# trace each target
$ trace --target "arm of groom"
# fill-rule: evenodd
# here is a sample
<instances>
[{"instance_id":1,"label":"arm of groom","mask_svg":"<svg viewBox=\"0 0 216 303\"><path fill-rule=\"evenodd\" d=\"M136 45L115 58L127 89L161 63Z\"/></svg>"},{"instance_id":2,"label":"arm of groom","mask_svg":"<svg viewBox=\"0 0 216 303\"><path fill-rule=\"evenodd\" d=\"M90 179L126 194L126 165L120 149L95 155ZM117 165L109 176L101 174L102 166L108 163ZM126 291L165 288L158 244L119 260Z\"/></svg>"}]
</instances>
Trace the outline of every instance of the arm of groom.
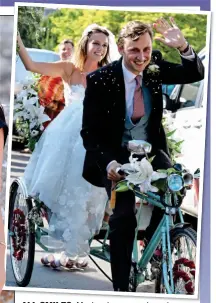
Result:
<instances>
[{"instance_id":1,"label":"arm of groom","mask_svg":"<svg viewBox=\"0 0 216 303\"><path fill-rule=\"evenodd\" d=\"M109 101L106 97L106 88L98 84L97 77L97 71L93 76L88 74L87 79L87 86L83 103L83 117L81 135L83 139L83 144L86 150L88 157L94 160L104 174L106 174L106 169L108 164L117 158L115 150L115 145L112 141L112 134L113 128L111 119L109 121L107 105ZM111 134L108 139L105 134Z\"/></svg>"},{"instance_id":2,"label":"arm of groom","mask_svg":"<svg viewBox=\"0 0 216 303\"><path fill-rule=\"evenodd\" d=\"M181 54L181 64L172 63L164 60L161 55L161 60L155 60L155 63L159 66L160 72L160 77L162 81L163 84L183 84L196 82L204 79L204 68L203 64L201 60L197 55L193 49L193 58L192 55L188 56Z\"/></svg>"}]
</instances>

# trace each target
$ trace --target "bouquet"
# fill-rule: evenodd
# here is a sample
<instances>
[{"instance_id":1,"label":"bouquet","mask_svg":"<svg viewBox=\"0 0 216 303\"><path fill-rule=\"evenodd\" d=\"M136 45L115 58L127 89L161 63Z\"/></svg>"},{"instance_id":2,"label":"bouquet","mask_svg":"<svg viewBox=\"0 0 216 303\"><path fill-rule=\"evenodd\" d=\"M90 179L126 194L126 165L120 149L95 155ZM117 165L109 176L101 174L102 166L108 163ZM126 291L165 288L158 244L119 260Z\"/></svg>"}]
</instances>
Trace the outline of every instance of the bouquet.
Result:
<instances>
[{"instance_id":1,"label":"bouquet","mask_svg":"<svg viewBox=\"0 0 216 303\"><path fill-rule=\"evenodd\" d=\"M28 143L27 145L30 150L33 151L35 147L35 145L39 139L44 129L44 123L51 119L44 113L45 108L40 104L38 94L38 82L37 77L31 77L33 78L28 78L21 83L22 89L19 93L17 93L15 97L14 112L14 119L18 133L26 139Z\"/></svg>"}]
</instances>

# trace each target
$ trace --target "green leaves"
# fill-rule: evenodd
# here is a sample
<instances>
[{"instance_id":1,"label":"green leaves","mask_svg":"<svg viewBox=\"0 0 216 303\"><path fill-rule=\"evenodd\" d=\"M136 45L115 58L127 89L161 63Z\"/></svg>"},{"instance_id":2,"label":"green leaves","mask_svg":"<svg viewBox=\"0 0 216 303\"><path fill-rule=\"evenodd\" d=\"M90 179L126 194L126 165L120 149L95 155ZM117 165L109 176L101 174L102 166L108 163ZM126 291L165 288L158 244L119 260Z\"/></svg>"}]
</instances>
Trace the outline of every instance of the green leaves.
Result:
<instances>
[{"instance_id":1,"label":"green leaves","mask_svg":"<svg viewBox=\"0 0 216 303\"><path fill-rule=\"evenodd\" d=\"M167 144L169 149L172 162L175 163L177 158L181 153L181 147L184 141L185 140L180 140L176 139L176 136L174 136L177 130L178 129L171 129L172 125L170 124L169 119L168 117L163 117L162 122L165 131L167 142Z\"/></svg>"},{"instance_id":2,"label":"green leaves","mask_svg":"<svg viewBox=\"0 0 216 303\"><path fill-rule=\"evenodd\" d=\"M23 6L18 8L18 29L20 33L20 35L23 41L25 46L33 48L33 47L38 48L38 44L37 37L41 35L40 34L42 28L40 24L41 24L41 22L44 17L44 8L38 7L27 7Z\"/></svg>"},{"instance_id":3,"label":"green leaves","mask_svg":"<svg viewBox=\"0 0 216 303\"><path fill-rule=\"evenodd\" d=\"M175 173L177 174L181 174L181 172L172 167L170 168L166 169L168 170L164 169L158 169L157 172L164 173L166 173L168 175Z\"/></svg>"},{"instance_id":4,"label":"green leaves","mask_svg":"<svg viewBox=\"0 0 216 303\"><path fill-rule=\"evenodd\" d=\"M166 191L167 185L167 178L163 179L159 179L151 183L152 185L156 187L160 190L164 192Z\"/></svg>"},{"instance_id":5,"label":"green leaves","mask_svg":"<svg viewBox=\"0 0 216 303\"><path fill-rule=\"evenodd\" d=\"M33 151L35 148L35 146L39 139L39 136L34 138L33 138L29 136L28 141L28 145L27 145L29 149L33 152Z\"/></svg>"},{"instance_id":6,"label":"green leaves","mask_svg":"<svg viewBox=\"0 0 216 303\"><path fill-rule=\"evenodd\" d=\"M167 133L166 132L166 137L171 137L176 131L176 129L175 129L171 131ZM174 141L174 140L173 139L173 141Z\"/></svg>"},{"instance_id":7,"label":"green leaves","mask_svg":"<svg viewBox=\"0 0 216 303\"><path fill-rule=\"evenodd\" d=\"M124 192L129 190L127 183L127 181L125 180L118 182L115 189L116 192Z\"/></svg>"},{"instance_id":8,"label":"green leaves","mask_svg":"<svg viewBox=\"0 0 216 303\"><path fill-rule=\"evenodd\" d=\"M147 160L151 163L152 163L153 159L154 161L155 156L153 156Z\"/></svg>"},{"instance_id":9,"label":"green leaves","mask_svg":"<svg viewBox=\"0 0 216 303\"><path fill-rule=\"evenodd\" d=\"M67 9L48 10L43 8L33 7L24 7L19 7L18 22L18 27L25 45L29 47L43 48L53 50L57 50L57 46L59 42L66 38L70 38L77 44L84 29L91 23L98 23L99 25L106 26L117 38L121 28L128 22L132 20L140 20L152 26L152 25L158 18L163 17L168 20L170 16L173 16L177 24L182 31L188 41L197 52L201 50L206 45L206 24L207 16L202 15L186 14L144 12L122 11L87 9ZM153 40L153 48L160 49L165 59L174 62L181 62L180 56L178 56L175 49L171 49L159 42ZM35 40L36 34L38 38Z\"/></svg>"}]
</instances>

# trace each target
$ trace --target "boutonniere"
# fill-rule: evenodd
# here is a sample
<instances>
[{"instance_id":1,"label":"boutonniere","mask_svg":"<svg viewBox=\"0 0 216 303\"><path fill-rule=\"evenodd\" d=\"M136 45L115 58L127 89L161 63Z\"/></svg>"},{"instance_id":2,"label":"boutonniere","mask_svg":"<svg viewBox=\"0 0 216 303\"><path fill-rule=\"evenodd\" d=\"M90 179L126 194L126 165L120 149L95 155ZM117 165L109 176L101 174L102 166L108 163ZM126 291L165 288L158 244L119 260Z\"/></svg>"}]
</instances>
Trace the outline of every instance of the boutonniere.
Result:
<instances>
[{"instance_id":1,"label":"boutonniere","mask_svg":"<svg viewBox=\"0 0 216 303\"><path fill-rule=\"evenodd\" d=\"M159 67L158 65L154 64L150 64L147 69L147 74L151 74L156 75L160 72Z\"/></svg>"}]
</instances>

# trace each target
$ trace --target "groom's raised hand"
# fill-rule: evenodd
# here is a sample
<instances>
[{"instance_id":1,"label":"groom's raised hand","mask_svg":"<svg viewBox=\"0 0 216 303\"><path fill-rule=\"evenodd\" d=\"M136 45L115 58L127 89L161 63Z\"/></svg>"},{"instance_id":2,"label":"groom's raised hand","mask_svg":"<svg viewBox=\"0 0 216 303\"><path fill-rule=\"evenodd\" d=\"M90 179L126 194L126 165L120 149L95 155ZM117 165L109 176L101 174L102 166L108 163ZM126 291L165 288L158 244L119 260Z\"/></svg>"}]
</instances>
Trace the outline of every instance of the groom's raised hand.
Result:
<instances>
[{"instance_id":1,"label":"groom's raised hand","mask_svg":"<svg viewBox=\"0 0 216 303\"><path fill-rule=\"evenodd\" d=\"M161 37L155 37L155 40L162 42L163 44L168 46L169 47L178 49L181 52L185 52L183 51L187 48L188 44L183 34L176 24L173 17L170 17L170 23L165 20L166 19L161 18L156 21L153 25L154 29L160 34L163 36Z\"/></svg>"}]
</instances>

